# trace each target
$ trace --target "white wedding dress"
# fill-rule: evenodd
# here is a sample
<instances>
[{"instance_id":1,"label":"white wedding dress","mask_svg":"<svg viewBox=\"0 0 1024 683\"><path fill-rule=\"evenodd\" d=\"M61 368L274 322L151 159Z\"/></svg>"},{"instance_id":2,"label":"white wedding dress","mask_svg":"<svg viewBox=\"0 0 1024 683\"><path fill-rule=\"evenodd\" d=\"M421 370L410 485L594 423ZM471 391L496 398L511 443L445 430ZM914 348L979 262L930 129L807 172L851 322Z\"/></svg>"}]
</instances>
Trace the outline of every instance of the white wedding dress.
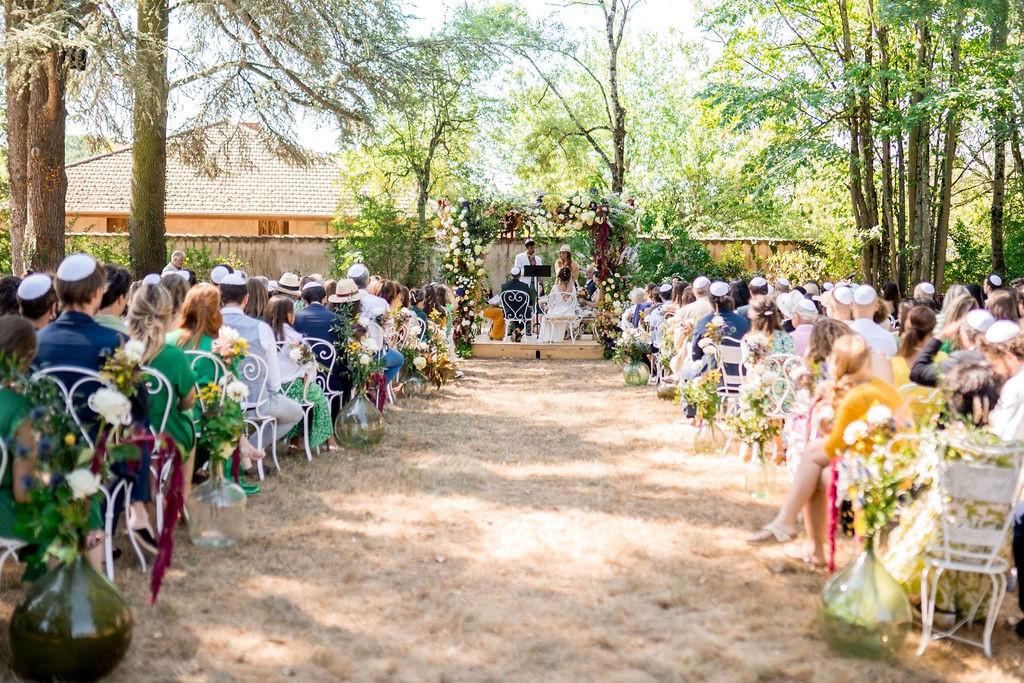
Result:
<instances>
[{"instance_id":1,"label":"white wedding dress","mask_svg":"<svg viewBox=\"0 0 1024 683\"><path fill-rule=\"evenodd\" d=\"M564 340L567 325L571 319L575 318L577 314L577 297L574 284L569 291L563 291L556 286L547 298L547 307L541 325L538 337L538 343L556 343Z\"/></svg>"}]
</instances>

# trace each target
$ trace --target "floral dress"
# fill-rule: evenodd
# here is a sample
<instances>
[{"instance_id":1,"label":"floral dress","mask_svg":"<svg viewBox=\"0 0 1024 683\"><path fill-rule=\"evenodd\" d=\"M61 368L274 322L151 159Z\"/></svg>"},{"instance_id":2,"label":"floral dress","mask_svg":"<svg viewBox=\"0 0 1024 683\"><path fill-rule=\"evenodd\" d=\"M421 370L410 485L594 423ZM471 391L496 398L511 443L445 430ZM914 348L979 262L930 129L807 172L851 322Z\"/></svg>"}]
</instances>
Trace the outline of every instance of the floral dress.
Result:
<instances>
[{"instance_id":1,"label":"floral dress","mask_svg":"<svg viewBox=\"0 0 1024 683\"><path fill-rule=\"evenodd\" d=\"M285 345L279 352L279 364L281 371L282 387L288 397L301 404L305 401L314 405L309 428L309 448L317 448L330 439L334 432L329 403L322 387L315 381L311 381L306 388L306 375L311 372L315 379L316 367L307 368L296 363L290 356L292 346ZM301 343L305 338L290 326L285 326L285 340L292 343ZM302 434L303 426L301 422L288 432L283 438L287 440L295 438Z\"/></svg>"}]
</instances>

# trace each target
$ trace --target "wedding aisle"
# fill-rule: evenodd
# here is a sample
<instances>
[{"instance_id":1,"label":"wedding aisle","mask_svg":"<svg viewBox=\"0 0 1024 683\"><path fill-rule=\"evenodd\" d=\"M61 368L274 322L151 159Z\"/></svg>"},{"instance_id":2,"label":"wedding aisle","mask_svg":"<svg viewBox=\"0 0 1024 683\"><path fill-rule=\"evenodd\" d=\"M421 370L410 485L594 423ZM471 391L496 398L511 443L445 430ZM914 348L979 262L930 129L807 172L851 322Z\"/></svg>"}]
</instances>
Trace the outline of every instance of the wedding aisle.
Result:
<instances>
[{"instance_id":1,"label":"wedding aisle","mask_svg":"<svg viewBox=\"0 0 1024 683\"><path fill-rule=\"evenodd\" d=\"M737 459L690 456L690 428L678 425L679 407L656 399L653 390L626 388L616 365L599 361L534 362L489 360L464 363L465 378L426 399L401 400L390 413L385 444L370 455L337 451L318 458L283 457L282 471L251 503L250 538L237 548L218 550L193 548L179 531L175 557L156 607L148 606L148 581L126 557L118 564L118 580L132 598L136 627L133 645L111 682L318 681L1016 681L1024 647L1001 624L995 635L993 663L966 645L937 644L916 659L916 631L897 658L887 664L846 660L831 653L818 635L815 608L825 575L786 558L787 548L749 550L742 540L772 515L781 498L757 502L744 495ZM7 620L18 594L14 567L4 573L1 619ZM1004 612L1016 616L1016 593L1009 594Z\"/></svg>"}]
</instances>

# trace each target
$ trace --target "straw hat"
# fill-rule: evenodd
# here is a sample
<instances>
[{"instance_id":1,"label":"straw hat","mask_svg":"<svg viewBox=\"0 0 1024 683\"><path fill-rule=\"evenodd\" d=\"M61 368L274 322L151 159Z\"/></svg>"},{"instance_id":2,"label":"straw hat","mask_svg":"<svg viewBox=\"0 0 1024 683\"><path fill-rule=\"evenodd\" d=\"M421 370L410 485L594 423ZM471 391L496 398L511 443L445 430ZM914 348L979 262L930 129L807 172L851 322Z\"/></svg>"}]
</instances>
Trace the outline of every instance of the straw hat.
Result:
<instances>
[{"instance_id":1,"label":"straw hat","mask_svg":"<svg viewBox=\"0 0 1024 683\"><path fill-rule=\"evenodd\" d=\"M296 274L289 272L285 272L278 281L276 291L279 294L283 294L294 298L298 296L300 292L300 279Z\"/></svg>"},{"instance_id":2,"label":"straw hat","mask_svg":"<svg viewBox=\"0 0 1024 683\"><path fill-rule=\"evenodd\" d=\"M350 278L341 279L337 284L336 293L328 297L328 302L333 304L348 303L359 300L363 297L363 292L359 290L355 282Z\"/></svg>"}]
</instances>

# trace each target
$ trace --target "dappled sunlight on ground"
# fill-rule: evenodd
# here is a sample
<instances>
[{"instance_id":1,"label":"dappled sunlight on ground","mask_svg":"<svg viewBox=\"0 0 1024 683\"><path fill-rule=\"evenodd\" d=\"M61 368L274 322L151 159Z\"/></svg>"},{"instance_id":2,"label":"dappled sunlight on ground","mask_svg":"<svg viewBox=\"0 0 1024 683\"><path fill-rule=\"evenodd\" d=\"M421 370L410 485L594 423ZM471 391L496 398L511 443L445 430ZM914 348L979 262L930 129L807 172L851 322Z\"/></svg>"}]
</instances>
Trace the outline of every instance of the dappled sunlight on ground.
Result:
<instances>
[{"instance_id":1,"label":"dappled sunlight on ground","mask_svg":"<svg viewBox=\"0 0 1024 683\"><path fill-rule=\"evenodd\" d=\"M691 455L692 427L681 423L679 407L657 400L652 389L624 387L618 368L605 362L472 361L465 364L466 378L427 397L401 401L389 411L386 442L372 454L338 451L307 461L290 455L250 504L250 535L244 544L225 550L193 548L179 529L177 552L157 606L148 606L147 581L126 558L118 563L118 581L132 599L137 631L129 655L110 680L119 682L356 681L986 681L1017 680L1022 650L1012 633L999 627L993 645L998 659L990 663L976 649L940 642L916 659L916 633L895 661L883 663L843 660L830 652L817 634L816 605L826 575L788 557L798 546L750 550L743 539L772 517L782 497L756 502L743 493L740 459ZM0 616L7 618L19 594L7 569ZM844 540L839 550L843 561L852 554L852 545ZM1016 594L1010 594L1004 612L1015 615Z\"/></svg>"}]
</instances>

